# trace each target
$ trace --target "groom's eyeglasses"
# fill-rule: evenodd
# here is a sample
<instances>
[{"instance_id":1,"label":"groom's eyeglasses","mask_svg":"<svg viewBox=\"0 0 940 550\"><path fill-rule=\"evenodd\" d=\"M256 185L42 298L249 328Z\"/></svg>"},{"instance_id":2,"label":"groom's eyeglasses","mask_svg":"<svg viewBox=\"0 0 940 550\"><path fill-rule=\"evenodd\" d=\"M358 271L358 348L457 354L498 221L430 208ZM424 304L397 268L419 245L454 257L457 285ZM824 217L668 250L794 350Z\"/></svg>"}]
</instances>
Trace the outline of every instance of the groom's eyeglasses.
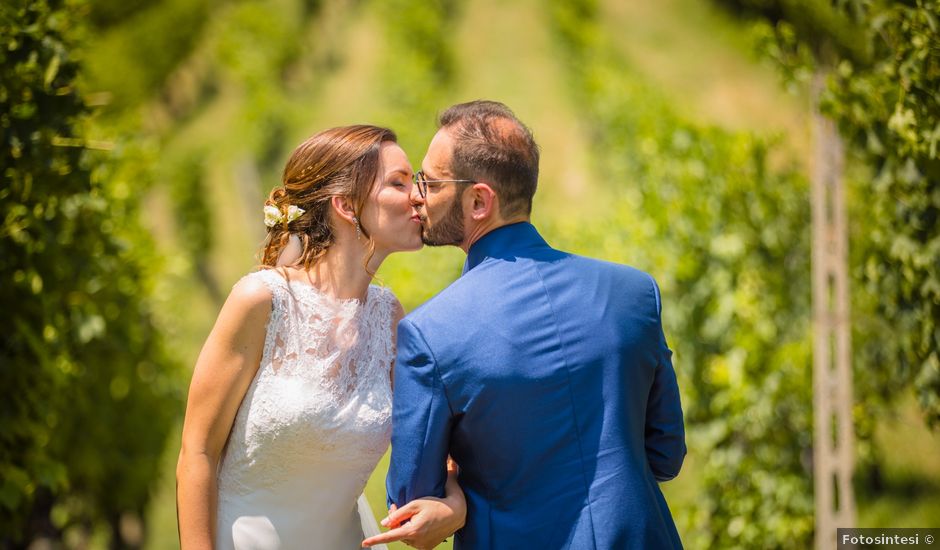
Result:
<instances>
[{"instance_id":1,"label":"groom's eyeglasses","mask_svg":"<svg viewBox=\"0 0 940 550\"><path fill-rule=\"evenodd\" d=\"M459 179L455 180L439 179L429 179L423 171L424 170L420 170L414 174L414 182L421 197L426 199L429 184L455 183L468 184L474 184L478 182L472 180L465 180Z\"/></svg>"}]
</instances>

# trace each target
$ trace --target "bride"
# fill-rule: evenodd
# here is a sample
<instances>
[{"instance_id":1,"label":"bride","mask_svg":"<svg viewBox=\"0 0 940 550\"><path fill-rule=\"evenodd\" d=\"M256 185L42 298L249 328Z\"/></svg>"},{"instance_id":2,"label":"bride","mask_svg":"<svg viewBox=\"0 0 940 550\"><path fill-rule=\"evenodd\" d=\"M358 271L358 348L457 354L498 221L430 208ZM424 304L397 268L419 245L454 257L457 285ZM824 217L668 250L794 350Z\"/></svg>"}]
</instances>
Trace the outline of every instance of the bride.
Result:
<instances>
[{"instance_id":1,"label":"bride","mask_svg":"<svg viewBox=\"0 0 940 550\"><path fill-rule=\"evenodd\" d=\"M420 221L411 199L412 169L392 130L362 125L329 129L308 139L294 151L283 172L283 185L273 190L264 208L268 235L261 253L262 268L239 280L227 299L196 363L189 393L177 471L178 522L182 549L359 548L363 538L379 532L361 492L389 443L392 381L396 326L404 310L390 290L369 284L387 254L421 248ZM467 508L453 474L448 481L446 498L417 500L413 531L426 533L436 543L462 526Z\"/></svg>"}]
</instances>

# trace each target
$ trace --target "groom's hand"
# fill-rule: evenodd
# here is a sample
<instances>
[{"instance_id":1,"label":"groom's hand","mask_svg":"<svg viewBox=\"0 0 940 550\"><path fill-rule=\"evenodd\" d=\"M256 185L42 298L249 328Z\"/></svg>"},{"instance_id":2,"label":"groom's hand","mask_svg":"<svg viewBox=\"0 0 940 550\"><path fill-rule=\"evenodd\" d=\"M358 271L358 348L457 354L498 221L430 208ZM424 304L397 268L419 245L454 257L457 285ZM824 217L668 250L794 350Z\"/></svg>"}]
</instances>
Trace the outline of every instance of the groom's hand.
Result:
<instances>
[{"instance_id":1,"label":"groom's hand","mask_svg":"<svg viewBox=\"0 0 940 550\"><path fill-rule=\"evenodd\" d=\"M391 529L387 532L368 538L361 543L363 547L396 541L400 541L419 550L429 550L434 548L457 530L463 526L465 519L465 507L455 506L453 501L432 497L426 497L411 501L401 508L391 507L387 518L381 521L382 525Z\"/></svg>"}]
</instances>

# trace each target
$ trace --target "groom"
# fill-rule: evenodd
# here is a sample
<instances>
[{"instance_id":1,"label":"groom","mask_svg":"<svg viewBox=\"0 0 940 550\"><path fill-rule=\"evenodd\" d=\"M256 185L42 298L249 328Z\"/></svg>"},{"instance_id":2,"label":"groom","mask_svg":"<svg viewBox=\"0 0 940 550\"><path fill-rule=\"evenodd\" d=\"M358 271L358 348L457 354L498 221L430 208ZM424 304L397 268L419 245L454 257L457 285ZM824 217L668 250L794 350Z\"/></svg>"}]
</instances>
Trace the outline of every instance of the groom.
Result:
<instances>
[{"instance_id":1,"label":"groom","mask_svg":"<svg viewBox=\"0 0 940 550\"><path fill-rule=\"evenodd\" d=\"M660 292L652 277L633 268L568 254L549 247L529 220L538 174L539 150L530 131L505 105L489 100L455 105L444 112L418 175L414 200L423 218L423 241L431 246L454 245L468 253L463 276L399 323L393 414L392 455L386 484L390 502L400 507L417 497L443 497L448 454L459 464L459 481L467 500L467 522L456 536L455 549L653 549L682 547L672 517L657 483L677 476L685 454L684 429L676 378L662 329Z\"/></svg>"}]
</instances>

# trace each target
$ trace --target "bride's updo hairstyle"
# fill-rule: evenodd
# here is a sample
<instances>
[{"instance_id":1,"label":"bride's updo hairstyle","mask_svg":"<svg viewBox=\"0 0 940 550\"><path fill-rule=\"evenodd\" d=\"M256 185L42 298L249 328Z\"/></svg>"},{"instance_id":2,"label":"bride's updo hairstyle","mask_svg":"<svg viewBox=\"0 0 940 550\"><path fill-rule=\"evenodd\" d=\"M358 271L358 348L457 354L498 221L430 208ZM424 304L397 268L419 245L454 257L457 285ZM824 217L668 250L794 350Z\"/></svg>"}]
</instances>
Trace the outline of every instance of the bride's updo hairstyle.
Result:
<instances>
[{"instance_id":1,"label":"bride's updo hairstyle","mask_svg":"<svg viewBox=\"0 0 940 550\"><path fill-rule=\"evenodd\" d=\"M330 220L331 199L335 196L346 197L358 220L380 169L380 145L384 142L398 142L395 133L390 129L368 125L353 125L325 130L304 141L292 152L283 172L282 185L273 189L265 203L266 208L272 206L280 212L279 221L270 226L261 253L261 266L274 267L293 234L299 237L302 247L300 259L296 263L309 270L326 252L336 239ZM366 229L360 226L361 235L368 240L367 260L372 255L374 244ZM301 208L305 213L293 219L288 215L290 206Z\"/></svg>"}]
</instances>

